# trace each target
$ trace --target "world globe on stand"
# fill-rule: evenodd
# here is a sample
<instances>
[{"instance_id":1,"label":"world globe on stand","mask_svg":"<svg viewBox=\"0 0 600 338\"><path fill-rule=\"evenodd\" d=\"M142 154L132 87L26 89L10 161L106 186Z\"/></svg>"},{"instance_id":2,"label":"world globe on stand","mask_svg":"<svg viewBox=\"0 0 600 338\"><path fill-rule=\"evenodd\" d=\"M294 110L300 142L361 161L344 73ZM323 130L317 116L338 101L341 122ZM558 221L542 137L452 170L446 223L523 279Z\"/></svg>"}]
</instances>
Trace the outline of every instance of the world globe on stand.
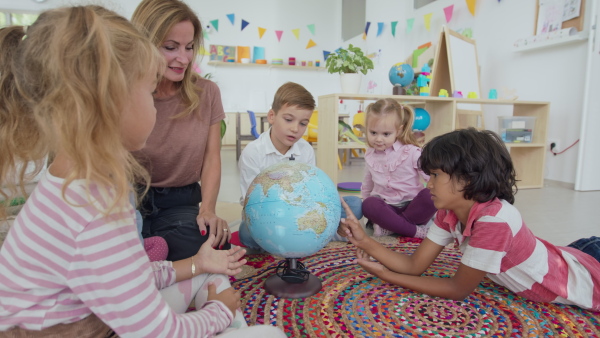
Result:
<instances>
[{"instance_id":1,"label":"world globe on stand","mask_svg":"<svg viewBox=\"0 0 600 338\"><path fill-rule=\"evenodd\" d=\"M389 72L389 79L392 85L402 87L407 87L413 82L414 78L414 71L412 67L406 63L401 62L393 65Z\"/></svg>"},{"instance_id":2,"label":"world globe on stand","mask_svg":"<svg viewBox=\"0 0 600 338\"><path fill-rule=\"evenodd\" d=\"M278 163L266 168L254 179L249 188L244 203L244 219L254 240L265 250L274 255L286 258L300 258L314 254L325 246L336 232L340 220L341 210L340 198L335 185L329 177L319 168L303 163L291 160Z\"/></svg>"}]
</instances>

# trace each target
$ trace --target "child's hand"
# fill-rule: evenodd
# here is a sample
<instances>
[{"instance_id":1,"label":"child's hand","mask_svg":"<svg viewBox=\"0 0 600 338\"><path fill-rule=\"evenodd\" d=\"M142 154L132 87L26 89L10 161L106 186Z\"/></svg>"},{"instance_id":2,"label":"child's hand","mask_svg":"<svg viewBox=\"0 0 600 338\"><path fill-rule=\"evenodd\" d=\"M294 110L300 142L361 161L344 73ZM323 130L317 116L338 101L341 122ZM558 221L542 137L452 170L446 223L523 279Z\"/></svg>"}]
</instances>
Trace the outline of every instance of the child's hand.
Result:
<instances>
[{"instance_id":1,"label":"child's hand","mask_svg":"<svg viewBox=\"0 0 600 338\"><path fill-rule=\"evenodd\" d=\"M207 296L208 301L215 300L220 301L226 305L229 308L235 318L237 308L238 310L241 306L241 295L239 291L236 291L232 286L226 289L219 293L216 292L216 285L211 282L208 286L208 298Z\"/></svg>"},{"instance_id":2,"label":"child's hand","mask_svg":"<svg viewBox=\"0 0 600 338\"><path fill-rule=\"evenodd\" d=\"M196 274L207 273L214 273L230 275L231 276L241 272L241 267L246 263L246 259L241 259L247 251L237 246L232 246L232 248L228 250L217 250L212 247L215 240L215 234L210 234L207 240L200 248L197 254L193 257L195 265L199 268L199 272Z\"/></svg>"},{"instance_id":3,"label":"child's hand","mask_svg":"<svg viewBox=\"0 0 600 338\"><path fill-rule=\"evenodd\" d=\"M390 270L380 263L372 260L370 256L363 250L358 247L356 254L357 258L356 262L366 271L379 278L383 279L383 275Z\"/></svg>"},{"instance_id":4,"label":"child's hand","mask_svg":"<svg viewBox=\"0 0 600 338\"><path fill-rule=\"evenodd\" d=\"M343 236L347 237L351 243L359 247L367 240L370 238L365 232L361 225L352 212L350 208L342 198L341 200L342 206L345 211L347 216L345 219L341 219L340 224L338 228L338 233ZM342 231L342 233L339 232Z\"/></svg>"}]
</instances>

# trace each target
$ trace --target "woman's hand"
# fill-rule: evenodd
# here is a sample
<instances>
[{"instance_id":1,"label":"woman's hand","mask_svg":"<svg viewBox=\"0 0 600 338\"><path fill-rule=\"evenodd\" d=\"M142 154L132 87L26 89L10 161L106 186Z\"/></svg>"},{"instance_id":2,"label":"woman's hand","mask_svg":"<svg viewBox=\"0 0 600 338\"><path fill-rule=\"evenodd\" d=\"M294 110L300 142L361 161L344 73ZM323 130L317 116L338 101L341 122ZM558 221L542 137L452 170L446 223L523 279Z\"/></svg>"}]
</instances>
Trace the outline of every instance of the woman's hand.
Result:
<instances>
[{"instance_id":1,"label":"woman's hand","mask_svg":"<svg viewBox=\"0 0 600 338\"><path fill-rule=\"evenodd\" d=\"M206 234L208 225L209 230L209 234L215 234L215 239L213 247L218 248L222 248L225 244L231 240L231 232L226 221L218 216L213 212L205 211L201 211L197 217L197 221L199 229L202 235Z\"/></svg>"},{"instance_id":2,"label":"woman's hand","mask_svg":"<svg viewBox=\"0 0 600 338\"><path fill-rule=\"evenodd\" d=\"M350 208L343 199L340 199L347 216L345 219L341 219L339 228L337 233L348 238L350 242L360 248L362 248L370 238L366 233L358 220L352 212Z\"/></svg>"},{"instance_id":3,"label":"woman's hand","mask_svg":"<svg viewBox=\"0 0 600 338\"><path fill-rule=\"evenodd\" d=\"M235 318L237 308L238 310L241 306L241 295L239 291L236 291L232 286L226 289L219 293L216 292L216 288L215 284L211 283L208 286L208 298L207 296L208 301L215 300L220 301L226 305L229 308Z\"/></svg>"},{"instance_id":4,"label":"woman's hand","mask_svg":"<svg viewBox=\"0 0 600 338\"><path fill-rule=\"evenodd\" d=\"M197 274L206 273L226 274L232 276L241 272L241 267L248 261L245 259L241 259L247 251L237 246L232 246L232 248L228 250L217 250L212 247L215 240L214 234L210 234L207 240L200 248L197 254L193 257L195 265L197 266L199 271Z\"/></svg>"}]
</instances>

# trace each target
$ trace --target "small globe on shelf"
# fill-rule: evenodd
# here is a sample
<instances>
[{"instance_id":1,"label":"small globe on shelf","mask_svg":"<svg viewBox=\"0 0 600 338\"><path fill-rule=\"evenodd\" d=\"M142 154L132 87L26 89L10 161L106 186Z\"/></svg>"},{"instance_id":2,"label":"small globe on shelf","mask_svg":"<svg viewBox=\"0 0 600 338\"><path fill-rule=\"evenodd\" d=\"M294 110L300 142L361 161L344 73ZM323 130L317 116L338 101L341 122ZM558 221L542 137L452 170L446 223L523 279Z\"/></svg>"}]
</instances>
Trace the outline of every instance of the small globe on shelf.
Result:
<instances>
[{"instance_id":1,"label":"small globe on shelf","mask_svg":"<svg viewBox=\"0 0 600 338\"><path fill-rule=\"evenodd\" d=\"M415 116L412 128L413 132L422 132L424 131L429 127L431 120L429 113L424 109L422 108L416 108L414 109L415 113Z\"/></svg>"},{"instance_id":2,"label":"small globe on shelf","mask_svg":"<svg viewBox=\"0 0 600 338\"><path fill-rule=\"evenodd\" d=\"M414 79L414 71L412 67L406 63L402 62L394 64L390 69L389 74L389 79L392 84L395 87L394 94L404 94L406 87L410 86Z\"/></svg>"},{"instance_id":3,"label":"small globe on shelf","mask_svg":"<svg viewBox=\"0 0 600 338\"><path fill-rule=\"evenodd\" d=\"M265 291L278 297L293 298L305 298L321 290L321 281L306 269L298 259L314 254L325 246L335 234L340 221L341 209L340 197L332 180L320 169L311 165L291 160L278 163L266 168L254 179L249 188L244 203L244 221L247 225L251 236L264 250L274 255L286 258L277 270L276 274L269 277L265 283Z\"/></svg>"}]
</instances>

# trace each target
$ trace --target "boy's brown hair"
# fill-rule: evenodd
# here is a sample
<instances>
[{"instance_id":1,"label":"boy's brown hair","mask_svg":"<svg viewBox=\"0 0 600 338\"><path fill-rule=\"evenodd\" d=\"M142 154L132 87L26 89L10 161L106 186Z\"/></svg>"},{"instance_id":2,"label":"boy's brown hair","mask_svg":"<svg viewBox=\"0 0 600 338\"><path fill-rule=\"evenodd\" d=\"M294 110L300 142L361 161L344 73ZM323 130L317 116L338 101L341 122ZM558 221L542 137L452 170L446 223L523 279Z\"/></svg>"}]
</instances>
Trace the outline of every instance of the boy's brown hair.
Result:
<instances>
[{"instance_id":1,"label":"boy's brown hair","mask_svg":"<svg viewBox=\"0 0 600 338\"><path fill-rule=\"evenodd\" d=\"M311 93L305 89L302 85L291 82L287 82L280 87L275 94L271 109L277 114L280 109L287 105L291 106L295 106L301 109L311 110L311 111L315 109L315 101Z\"/></svg>"}]
</instances>

